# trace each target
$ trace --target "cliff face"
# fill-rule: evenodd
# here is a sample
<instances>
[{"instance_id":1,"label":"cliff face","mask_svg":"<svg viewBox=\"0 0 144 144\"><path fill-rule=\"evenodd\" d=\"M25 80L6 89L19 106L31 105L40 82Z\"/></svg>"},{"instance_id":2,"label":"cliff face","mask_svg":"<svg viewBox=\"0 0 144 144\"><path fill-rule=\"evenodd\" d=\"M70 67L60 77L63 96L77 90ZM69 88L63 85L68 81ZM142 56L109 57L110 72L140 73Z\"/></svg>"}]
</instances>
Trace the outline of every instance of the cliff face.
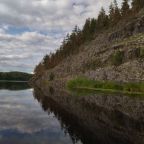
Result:
<instances>
[{"instance_id":1,"label":"cliff face","mask_svg":"<svg viewBox=\"0 0 144 144\"><path fill-rule=\"evenodd\" d=\"M86 43L80 47L79 53L69 56L53 69L47 71L42 75L40 79L49 79L49 76L52 72L56 78L60 79L61 78L68 79L74 76L79 75L83 75L88 77L92 79L101 80L110 80L127 82L128 81L135 81L139 82L144 80L144 14L143 10L140 14L124 22L119 23L117 26L110 30L105 31L98 34L93 41Z\"/></svg>"}]
</instances>

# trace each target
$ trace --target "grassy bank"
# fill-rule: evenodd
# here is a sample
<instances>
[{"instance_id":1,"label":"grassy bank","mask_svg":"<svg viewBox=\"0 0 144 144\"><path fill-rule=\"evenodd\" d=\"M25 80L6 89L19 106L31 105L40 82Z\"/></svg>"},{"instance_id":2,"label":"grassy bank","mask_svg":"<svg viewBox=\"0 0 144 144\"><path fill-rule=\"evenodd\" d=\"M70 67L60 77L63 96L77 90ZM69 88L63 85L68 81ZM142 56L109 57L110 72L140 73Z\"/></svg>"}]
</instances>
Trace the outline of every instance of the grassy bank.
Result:
<instances>
[{"instance_id":1,"label":"grassy bank","mask_svg":"<svg viewBox=\"0 0 144 144\"><path fill-rule=\"evenodd\" d=\"M76 78L72 80L68 81L67 86L68 89L71 90L78 89L82 89L96 91L101 91L113 93L114 92L122 93L127 94L144 94L144 82L138 83L122 83L107 81L99 81L91 80L83 77L79 77L77 78Z\"/></svg>"}]
</instances>

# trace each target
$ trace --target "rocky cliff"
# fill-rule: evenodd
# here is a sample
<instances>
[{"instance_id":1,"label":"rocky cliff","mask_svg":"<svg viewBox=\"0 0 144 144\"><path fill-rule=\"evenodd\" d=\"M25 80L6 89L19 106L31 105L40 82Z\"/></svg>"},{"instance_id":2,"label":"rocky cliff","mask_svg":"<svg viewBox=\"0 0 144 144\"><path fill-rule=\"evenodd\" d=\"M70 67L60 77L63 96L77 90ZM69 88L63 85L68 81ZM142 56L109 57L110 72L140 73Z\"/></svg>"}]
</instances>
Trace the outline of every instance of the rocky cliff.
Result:
<instances>
[{"instance_id":1,"label":"rocky cliff","mask_svg":"<svg viewBox=\"0 0 144 144\"><path fill-rule=\"evenodd\" d=\"M58 65L52 69L45 71L41 77L38 77L38 79L45 79L45 80L49 79L49 75L52 73L54 74L56 79L62 79L60 78L68 79L75 76L79 75L83 75L88 77L92 79L101 80L109 80L126 82L131 81L135 81L139 82L144 80L144 11L141 11L141 13L134 17L121 22L115 27L100 33L95 36L95 39L90 42L86 43L80 47L79 53L70 56L65 59Z\"/></svg>"}]
</instances>

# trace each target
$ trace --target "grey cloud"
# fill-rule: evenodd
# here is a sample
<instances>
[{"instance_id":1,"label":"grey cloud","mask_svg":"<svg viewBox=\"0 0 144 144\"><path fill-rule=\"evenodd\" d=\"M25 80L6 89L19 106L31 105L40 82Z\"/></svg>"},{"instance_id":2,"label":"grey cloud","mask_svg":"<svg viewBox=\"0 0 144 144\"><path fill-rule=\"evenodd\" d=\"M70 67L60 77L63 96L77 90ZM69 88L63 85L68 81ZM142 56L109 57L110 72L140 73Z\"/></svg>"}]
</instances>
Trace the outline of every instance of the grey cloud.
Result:
<instances>
[{"instance_id":1,"label":"grey cloud","mask_svg":"<svg viewBox=\"0 0 144 144\"><path fill-rule=\"evenodd\" d=\"M40 34L37 32L26 32L20 35L12 35L4 33L0 34L0 65L4 65L6 67L12 66L17 67L24 67L29 68L31 65L31 72L34 67L42 58L46 53L49 53L53 51L57 48L58 48L60 42L59 39Z\"/></svg>"},{"instance_id":2,"label":"grey cloud","mask_svg":"<svg viewBox=\"0 0 144 144\"><path fill-rule=\"evenodd\" d=\"M12 66L19 67L20 65L25 67L26 72L27 71L26 66L28 66L28 70L32 71L34 67L42 58L46 53L54 52L60 45L62 40L66 33L70 32L75 25L82 27L84 23L86 18L91 17L96 17L102 5L107 11L109 5L112 0L96 0L0 0L0 70L5 69L5 71L10 70ZM11 34L10 33L15 27L21 29L25 28L30 30L30 33L26 30L20 33L18 32ZM119 4L123 0L118 0ZM24 63L29 63L27 64Z\"/></svg>"}]
</instances>

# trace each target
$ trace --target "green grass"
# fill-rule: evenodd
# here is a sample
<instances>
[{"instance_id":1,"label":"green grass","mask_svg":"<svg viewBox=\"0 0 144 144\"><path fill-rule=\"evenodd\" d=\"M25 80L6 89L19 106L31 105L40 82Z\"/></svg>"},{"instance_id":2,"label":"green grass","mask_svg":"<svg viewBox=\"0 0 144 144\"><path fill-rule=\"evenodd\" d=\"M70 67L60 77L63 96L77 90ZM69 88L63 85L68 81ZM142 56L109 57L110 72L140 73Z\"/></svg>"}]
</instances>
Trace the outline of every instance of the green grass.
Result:
<instances>
[{"instance_id":1,"label":"green grass","mask_svg":"<svg viewBox=\"0 0 144 144\"><path fill-rule=\"evenodd\" d=\"M72 91L75 90L82 90L82 89L94 91L101 91L111 93L115 93L132 94L143 94L144 96L144 82L138 83L122 83L107 81L97 81L88 79L84 77L78 77L78 78L68 81L67 86L68 89Z\"/></svg>"}]
</instances>

